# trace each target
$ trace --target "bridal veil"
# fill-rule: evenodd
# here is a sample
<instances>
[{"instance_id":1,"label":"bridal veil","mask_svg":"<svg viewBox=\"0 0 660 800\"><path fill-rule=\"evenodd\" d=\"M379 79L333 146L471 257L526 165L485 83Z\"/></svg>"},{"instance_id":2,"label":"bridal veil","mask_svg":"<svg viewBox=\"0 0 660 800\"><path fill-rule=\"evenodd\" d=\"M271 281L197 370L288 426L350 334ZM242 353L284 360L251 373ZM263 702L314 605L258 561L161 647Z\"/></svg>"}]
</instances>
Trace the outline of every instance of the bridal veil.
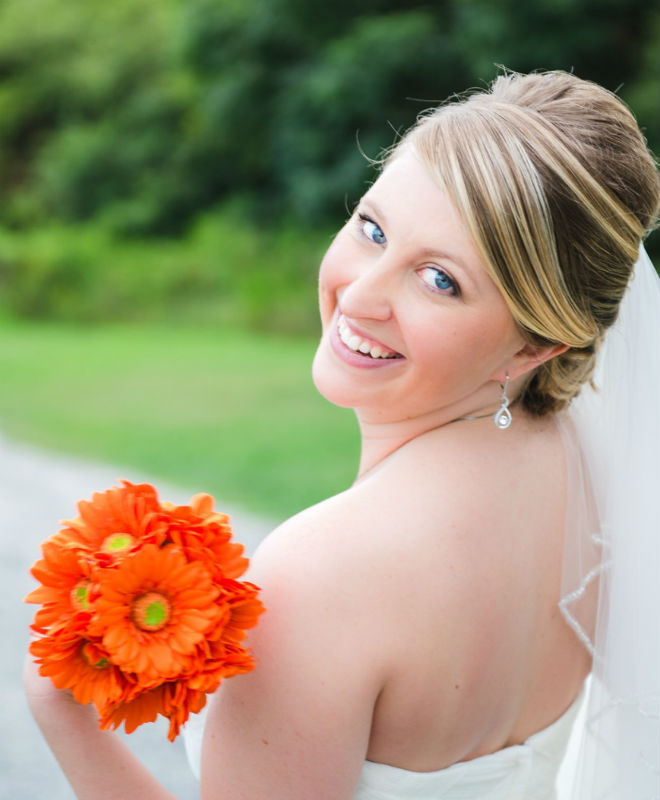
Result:
<instances>
[{"instance_id":1,"label":"bridal veil","mask_svg":"<svg viewBox=\"0 0 660 800\"><path fill-rule=\"evenodd\" d=\"M577 763L570 800L646 800L659 797L660 576L660 283L647 254L642 248L616 322L607 334L599 355L592 387L586 386L568 409L568 424L574 425L579 446L569 464L567 539L565 547L561 610L594 659ZM598 603L595 628L588 628L593 615L589 604Z\"/></svg>"}]
</instances>

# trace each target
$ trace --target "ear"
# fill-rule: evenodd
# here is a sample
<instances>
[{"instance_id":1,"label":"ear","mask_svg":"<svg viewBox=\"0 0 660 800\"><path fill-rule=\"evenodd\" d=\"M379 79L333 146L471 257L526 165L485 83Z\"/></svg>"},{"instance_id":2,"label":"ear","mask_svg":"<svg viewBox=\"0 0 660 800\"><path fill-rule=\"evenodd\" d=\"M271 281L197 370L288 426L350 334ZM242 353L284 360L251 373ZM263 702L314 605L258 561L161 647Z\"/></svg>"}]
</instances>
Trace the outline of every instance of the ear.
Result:
<instances>
[{"instance_id":1,"label":"ear","mask_svg":"<svg viewBox=\"0 0 660 800\"><path fill-rule=\"evenodd\" d=\"M514 355L503 369L492 377L499 382L504 382L507 374L511 381L528 373L547 361L565 352L569 349L569 345L563 344L558 344L543 346L538 346L530 344L525 344L525 346Z\"/></svg>"}]
</instances>

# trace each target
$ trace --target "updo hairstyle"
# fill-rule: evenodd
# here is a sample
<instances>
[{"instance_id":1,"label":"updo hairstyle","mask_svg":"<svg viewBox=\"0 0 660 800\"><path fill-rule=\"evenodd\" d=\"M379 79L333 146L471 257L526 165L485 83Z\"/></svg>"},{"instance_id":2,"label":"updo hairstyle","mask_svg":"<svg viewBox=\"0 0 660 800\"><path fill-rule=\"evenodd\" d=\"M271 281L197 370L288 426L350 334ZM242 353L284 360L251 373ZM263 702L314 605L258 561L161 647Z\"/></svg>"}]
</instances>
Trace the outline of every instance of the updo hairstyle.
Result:
<instances>
[{"instance_id":1,"label":"updo hairstyle","mask_svg":"<svg viewBox=\"0 0 660 800\"><path fill-rule=\"evenodd\" d=\"M519 401L531 414L542 415L564 409L592 374L598 346L607 328L614 322L644 235L655 225L660 201L660 186L656 166L633 116L621 100L602 87L560 71L524 75L512 73L496 78L489 90L469 94L423 114L385 159L385 164L411 145L440 187L448 194L472 235L490 275L502 293L525 339L533 345L566 344L570 348L532 371Z\"/></svg>"}]
</instances>

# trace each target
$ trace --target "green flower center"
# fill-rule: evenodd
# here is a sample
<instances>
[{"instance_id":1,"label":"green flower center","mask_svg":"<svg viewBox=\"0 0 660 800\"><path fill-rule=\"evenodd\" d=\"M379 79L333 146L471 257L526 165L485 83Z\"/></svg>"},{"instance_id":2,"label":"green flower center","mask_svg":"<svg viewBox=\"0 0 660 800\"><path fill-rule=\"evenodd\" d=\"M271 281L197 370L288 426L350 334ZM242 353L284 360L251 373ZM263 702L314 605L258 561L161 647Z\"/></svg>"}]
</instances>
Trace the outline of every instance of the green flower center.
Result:
<instances>
[{"instance_id":1,"label":"green flower center","mask_svg":"<svg viewBox=\"0 0 660 800\"><path fill-rule=\"evenodd\" d=\"M139 629L149 632L159 631L167 625L171 616L171 605L168 599L162 594L156 591L152 591L144 594L134 600L131 609L131 616L134 623Z\"/></svg>"},{"instance_id":2,"label":"green flower center","mask_svg":"<svg viewBox=\"0 0 660 800\"><path fill-rule=\"evenodd\" d=\"M130 550L135 542L135 538L131 534L124 532L111 534L104 539L101 547L102 551L111 554L121 553Z\"/></svg>"},{"instance_id":3,"label":"green flower center","mask_svg":"<svg viewBox=\"0 0 660 800\"><path fill-rule=\"evenodd\" d=\"M90 580L84 579L77 583L70 592L71 603L76 611L84 611L88 610L90 606L89 597Z\"/></svg>"},{"instance_id":4,"label":"green flower center","mask_svg":"<svg viewBox=\"0 0 660 800\"><path fill-rule=\"evenodd\" d=\"M103 656L99 657L95 647L91 647L89 642L82 647L82 655L85 661L91 666L98 669L102 669L108 666L109 660Z\"/></svg>"}]
</instances>

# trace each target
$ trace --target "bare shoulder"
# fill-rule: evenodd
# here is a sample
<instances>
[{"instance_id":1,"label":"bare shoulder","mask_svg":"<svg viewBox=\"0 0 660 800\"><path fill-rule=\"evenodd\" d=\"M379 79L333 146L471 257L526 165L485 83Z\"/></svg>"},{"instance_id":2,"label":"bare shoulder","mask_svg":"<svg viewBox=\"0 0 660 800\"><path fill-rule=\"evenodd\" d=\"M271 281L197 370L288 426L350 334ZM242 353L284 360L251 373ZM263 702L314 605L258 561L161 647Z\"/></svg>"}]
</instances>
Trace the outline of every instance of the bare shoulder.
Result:
<instances>
[{"instance_id":1,"label":"bare shoulder","mask_svg":"<svg viewBox=\"0 0 660 800\"><path fill-rule=\"evenodd\" d=\"M379 659L370 657L376 653L378 618L361 583L359 557L352 552L341 497L306 511L281 525L258 548L246 577L257 584L266 610L255 629L250 631L248 642L257 664L251 673L223 684L212 700L205 732L202 762L202 796L242 798L268 797L272 800L302 800L309 797L330 800L352 797L368 746L373 710L384 679Z\"/></svg>"},{"instance_id":2,"label":"bare shoulder","mask_svg":"<svg viewBox=\"0 0 660 800\"><path fill-rule=\"evenodd\" d=\"M555 608L559 592L564 523L564 490L563 451L560 437L554 424L531 422L526 428L520 419L517 432L455 425L411 441L348 490L293 517L271 534L257 551L249 577L263 587L266 605L277 609L277 618L289 620L298 630L325 637L341 636L348 649L359 646L374 682L386 682L421 638L432 644L427 632L433 629L437 648L448 643L456 670L458 654L475 664L474 640L479 639L480 657L487 660L493 655L485 647L522 646L525 624L531 627ZM530 618L522 621L521 607Z\"/></svg>"},{"instance_id":3,"label":"bare shoulder","mask_svg":"<svg viewBox=\"0 0 660 800\"><path fill-rule=\"evenodd\" d=\"M565 473L561 438L555 424L549 420L518 421L517 428L504 432L491 427L446 426L410 442L379 465L357 485L291 518L270 535L258 550L254 564L257 583L260 573L296 573L300 591L336 584L338 574L356 582L355 592L378 591L380 581L405 580L437 558L437 568L447 569L449 557L454 566L467 559L473 575L481 562L491 570L498 556L519 537L516 547L521 556L525 555L523 545L533 547L537 538L547 543L548 537L529 535L535 529L561 527ZM475 549L485 556L475 561Z\"/></svg>"},{"instance_id":4,"label":"bare shoulder","mask_svg":"<svg viewBox=\"0 0 660 800\"><path fill-rule=\"evenodd\" d=\"M258 548L250 566L248 578L264 588L267 604L269 597L280 606L286 603L292 615L297 617L309 613L310 621L324 619L328 624L333 616L341 626L350 618L350 631L345 631L343 636L361 639L364 644L372 637L375 624L374 612L380 607L381 598L378 593L378 574L386 568L392 556L394 521L388 517L387 509L372 507L367 493L355 486L305 510L284 522L267 537Z\"/></svg>"},{"instance_id":5,"label":"bare shoulder","mask_svg":"<svg viewBox=\"0 0 660 800\"><path fill-rule=\"evenodd\" d=\"M455 724L473 712L477 731L485 707L496 721L510 722L527 676L536 669L529 637L548 616L559 581L563 503L562 443L554 425L519 422L515 432L456 425L417 438L401 448L350 489L298 514L278 527L257 549L247 577L260 586L267 611L249 640L260 667L227 690L224 707L215 719L218 733L241 711L258 706L263 726L256 741L280 742L279 748L268 747L273 757L307 759L316 778L329 776L313 756L331 740L343 743L334 756L346 775L356 775L360 765L355 753L396 763L403 739L419 750L421 743L411 733L422 719L432 726L440 718L447 727L447 738L434 739L434 746L454 741L453 761L472 751L473 739L456 740ZM282 715L293 721L285 736L275 732ZM546 653L540 653L537 662L546 663ZM351 730L351 747L344 733Z\"/></svg>"},{"instance_id":6,"label":"bare shoulder","mask_svg":"<svg viewBox=\"0 0 660 800\"><path fill-rule=\"evenodd\" d=\"M559 431L552 419L519 419L508 431L500 431L482 419L480 426L450 425L414 440L397 452L374 476L372 491L392 496L410 512L418 508L436 532L438 522L446 534L457 526L464 532L479 537L481 532L513 531L530 522L538 523L539 512L545 507L559 508L563 503L565 472L563 445Z\"/></svg>"}]
</instances>

